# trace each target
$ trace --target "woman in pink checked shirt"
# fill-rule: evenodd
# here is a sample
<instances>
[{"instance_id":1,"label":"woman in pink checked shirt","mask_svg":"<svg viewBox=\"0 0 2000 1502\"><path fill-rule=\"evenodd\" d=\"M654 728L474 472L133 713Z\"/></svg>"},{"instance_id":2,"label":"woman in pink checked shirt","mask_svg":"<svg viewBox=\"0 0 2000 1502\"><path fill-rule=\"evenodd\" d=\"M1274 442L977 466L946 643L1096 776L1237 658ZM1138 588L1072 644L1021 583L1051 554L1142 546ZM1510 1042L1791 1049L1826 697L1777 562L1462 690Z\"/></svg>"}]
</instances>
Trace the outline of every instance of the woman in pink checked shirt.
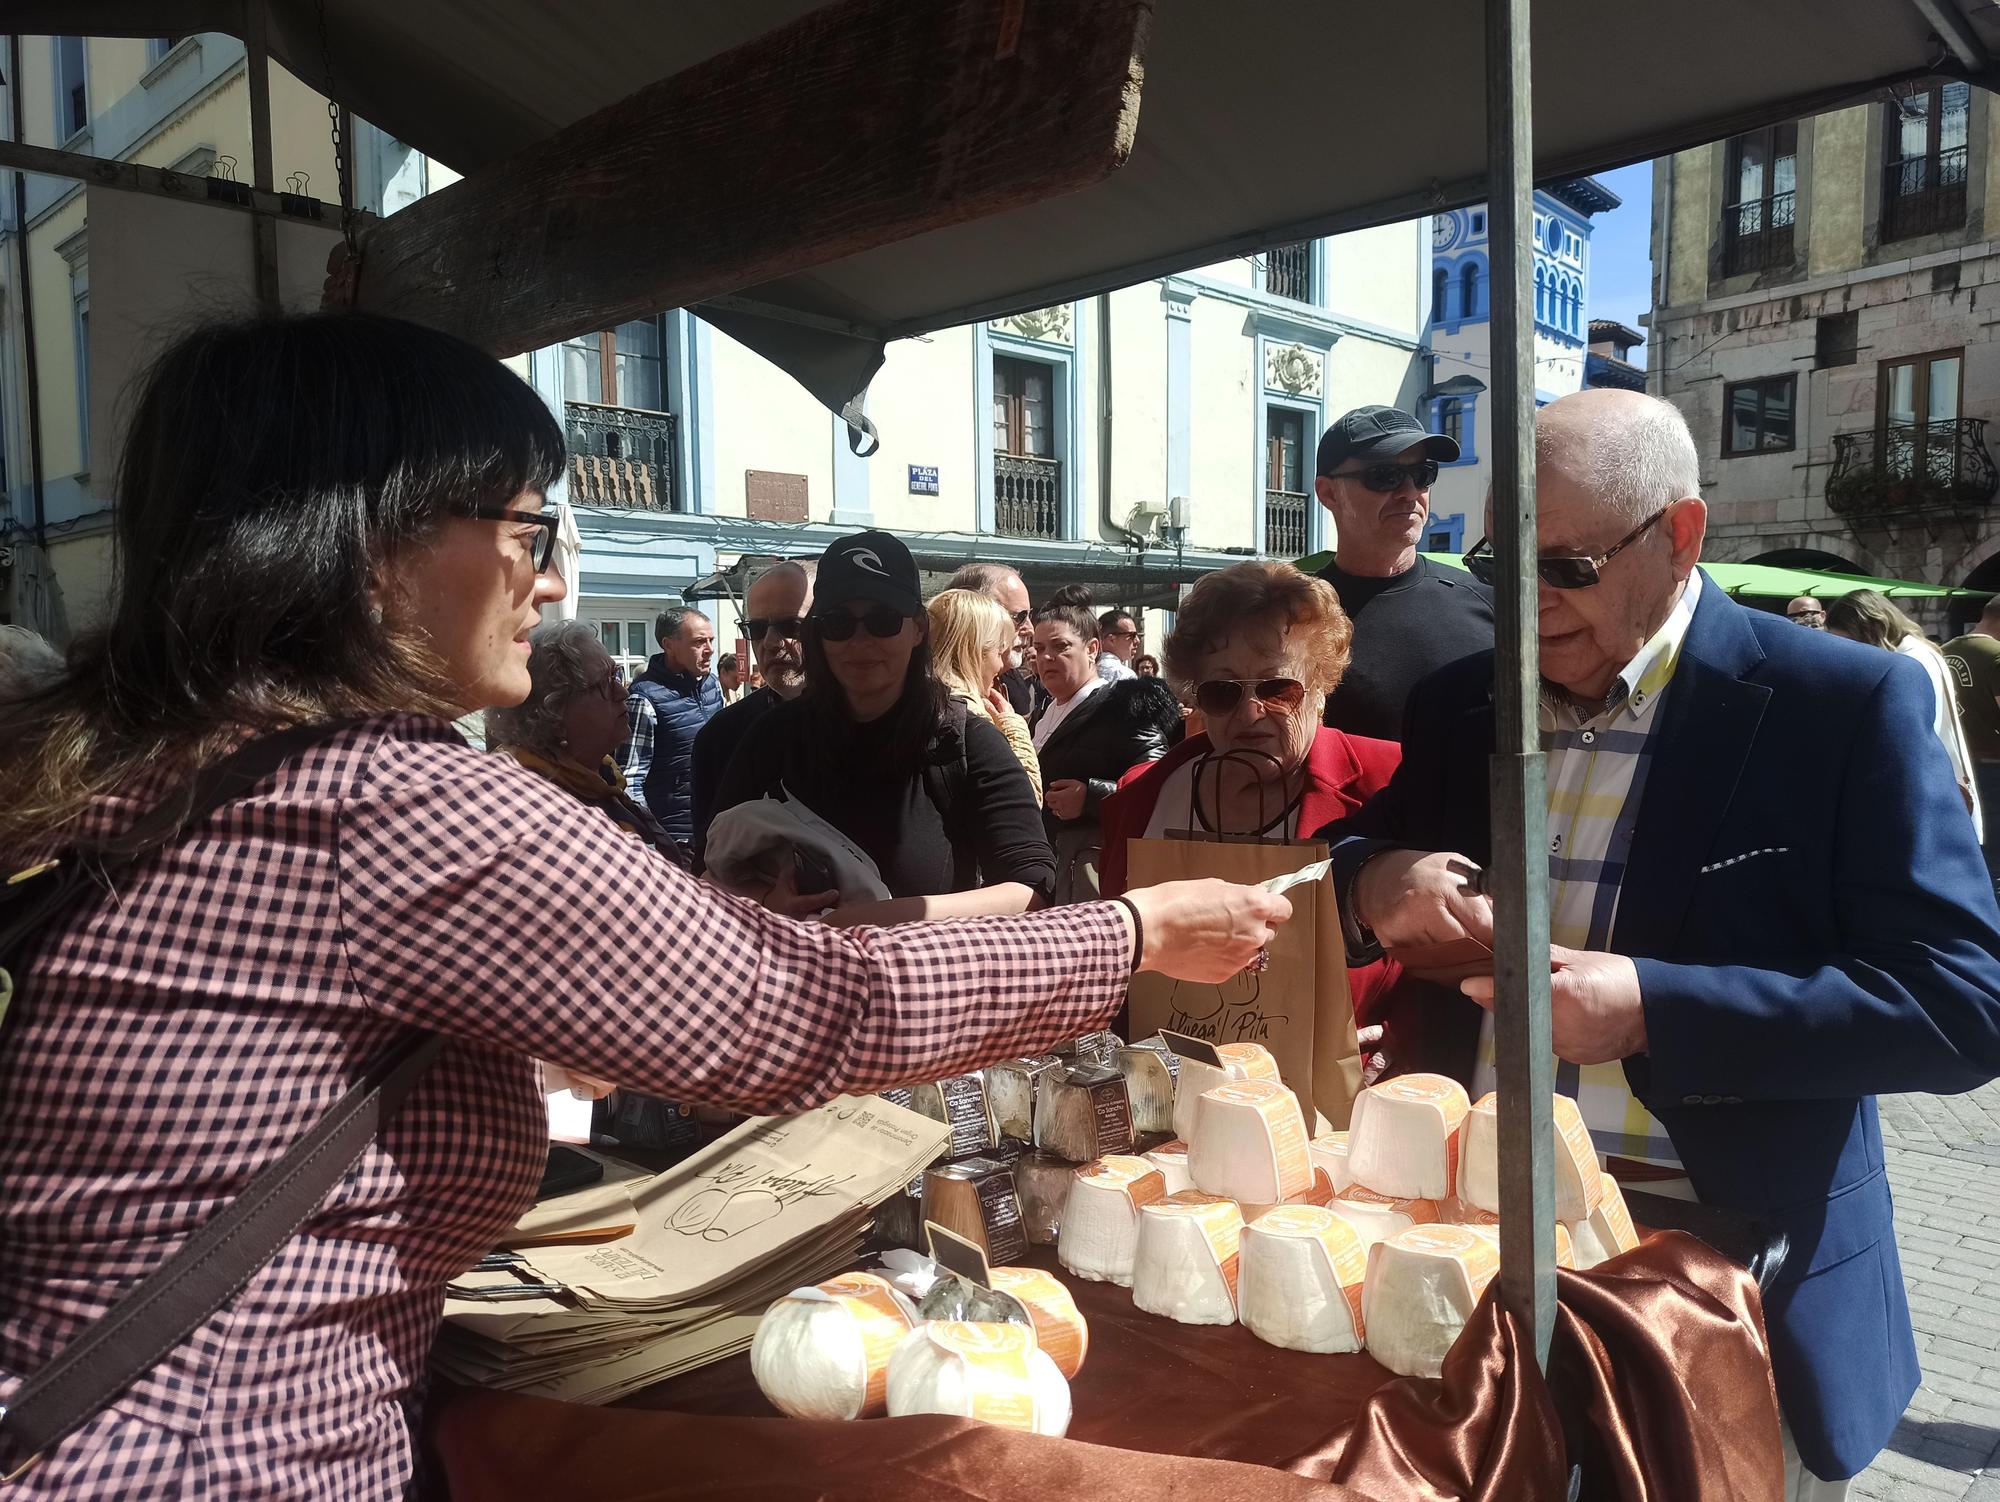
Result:
<instances>
[{"instance_id":1,"label":"woman in pink checked shirt","mask_svg":"<svg viewBox=\"0 0 2000 1502\"><path fill-rule=\"evenodd\" d=\"M527 693L527 632L564 587L548 569L556 523L542 495L564 467L563 435L533 391L496 363L450 337L371 316L328 315L203 330L168 351L131 416L116 523L121 572L108 629L80 645L60 682L0 709L0 876L58 845L111 836L250 731L335 719L350 722L171 846L125 872L115 898L73 911L42 937L0 1035L0 1404L315 1121L359 1069L414 1024L452 1039L439 1063L309 1223L233 1301L10 1489L32 1498L397 1498L409 1486L414 1392L447 1281L474 1260L529 1200L545 1155L536 1056L660 1094L757 1112L796 1110L841 1092L954 1073L1100 1027L1117 1008L1133 964L1215 981L1244 966L1287 910L1282 900L1210 882L983 923L843 931L785 920L699 884L586 806L506 759L471 752L449 720ZM0 1417L0 1472L17 1464Z\"/></svg>"}]
</instances>

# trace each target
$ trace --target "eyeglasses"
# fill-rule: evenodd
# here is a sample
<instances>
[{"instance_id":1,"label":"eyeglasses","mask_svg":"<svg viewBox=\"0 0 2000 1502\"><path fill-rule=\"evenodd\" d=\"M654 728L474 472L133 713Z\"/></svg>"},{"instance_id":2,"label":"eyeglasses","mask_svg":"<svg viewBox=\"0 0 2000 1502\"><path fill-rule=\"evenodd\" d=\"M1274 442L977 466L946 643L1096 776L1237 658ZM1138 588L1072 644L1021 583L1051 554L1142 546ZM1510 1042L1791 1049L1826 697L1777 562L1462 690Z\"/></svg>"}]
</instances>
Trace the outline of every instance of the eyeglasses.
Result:
<instances>
[{"instance_id":1,"label":"eyeglasses","mask_svg":"<svg viewBox=\"0 0 2000 1502\"><path fill-rule=\"evenodd\" d=\"M1102 637L1116 639L1133 639L1138 637L1139 633L1137 629L1109 629L1101 632Z\"/></svg>"},{"instance_id":2,"label":"eyeglasses","mask_svg":"<svg viewBox=\"0 0 2000 1502\"><path fill-rule=\"evenodd\" d=\"M1376 493L1393 493L1406 481L1417 490L1427 490L1437 480L1441 465L1435 460L1424 459L1411 464L1388 462L1371 463L1357 470L1335 471L1329 478L1357 478L1365 488Z\"/></svg>"},{"instance_id":3,"label":"eyeglasses","mask_svg":"<svg viewBox=\"0 0 2000 1502\"><path fill-rule=\"evenodd\" d=\"M1823 609L1812 609L1795 612L1788 612L1787 618L1793 622L1800 623L1825 620L1825 613Z\"/></svg>"},{"instance_id":4,"label":"eyeglasses","mask_svg":"<svg viewBox=\"0 0 2000 1502\"><path fill-rule=\"evenodd\" d=\"M1017 628L1028 624L1032 613L1030 609L1024 608L1013 612L1011 617L1014 624Z\"/></svg>"},{"instance_id":5,"label":"eyeglasses","mask_svg":"<svg viewBox=\"0 0 2000 1502\"><path fill-rule=\"evenodd\" d=\"M1195 691L1196 705L1205 716L1222 719L1235 712L1242 702L1246 690L1264 706L1267 713L1289 716L1297 710L1305 698L1305 685L1295 678L1275 677L1255 680L1216 679L1200 682Z\"/></svg>"},{"instance_id":6,"label":"eyeglasses","mask_svg":"<svg viewBox=\"0 0 2000 1502\"><path fill-rule=\"evenodd\" d=\"M1602 569L1612 558L1635 542L1674 508L1670 504L1636 527L1601 555L1544 557L1537 561L1537 574L1542 582L1553 588L1567 590L1591 587L1599 583ZM1492 585L1497 575L1497 559L1488 540L1483 539L1461 558L1466 570L1482 583Z\"/></svg>"},{"instance_id":7,"label":"eyeglasses","mask_svg":"<svg viewBox=\"0 0 2000 1502\"><path fill-rule=\"evenodd\" d=\"M623 700L628 694L628 685L621 671L614 667L610 674L588 686L590 691L607 700Z\"/></svg>"},{"instance_id":8,"label":"eyeglasses","mask_svg":"<svg viewBox=\"0 0 2000 1502\"><path fill-rule=\"evenodd\" d=\"M476 504L460 509L454 513L469 518L520 524L533 524L541 529L531 545L530 554L535 570L538 574L547 570L554 555L560 521L559 514L552 512L529 512L492 504Z\"/></svg>"},{"instance_id":9,"label":"eyeglasses","mask_svg":"<svg viewBox=\"0 0 2000 1502\"><path fill-rule=\"evenodd\" d=\"M816 613L810 618L814 630L822 640L841 642L851 639L858 629L864 629L871 636L878 639L888 639L897 635L909 617L892 609L879 608L859 616L843 611Z\"/></svg>"},{"instance_id":10,"label":"eyeglasses","mask_svg":"<svg viewBox=\"0 0 2000 1502\"><path fill-rule=\"evenodd\" d=\"M807 623L804 618L795 617L739 619L739 627L745 638L753 642L762 641L768 632L774 632L782 638L792 640L803 640Z\"/></svg>"}]
</instances>

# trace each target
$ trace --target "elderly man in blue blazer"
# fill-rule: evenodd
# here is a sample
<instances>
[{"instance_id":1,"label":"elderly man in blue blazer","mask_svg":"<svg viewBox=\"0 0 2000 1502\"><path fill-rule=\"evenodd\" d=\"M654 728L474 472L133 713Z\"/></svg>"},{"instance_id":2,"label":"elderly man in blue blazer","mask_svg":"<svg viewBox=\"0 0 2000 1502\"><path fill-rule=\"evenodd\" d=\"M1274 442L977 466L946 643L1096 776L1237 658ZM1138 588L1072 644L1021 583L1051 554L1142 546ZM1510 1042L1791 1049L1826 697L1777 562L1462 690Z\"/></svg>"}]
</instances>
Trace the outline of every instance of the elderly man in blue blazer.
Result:
<instances>
[{"instance_id":1,"label":"elderly man in blue blazer","mask_svg":"<svg viewBox=\"0 0 2000 1502\"><path fill-rule=\"evenodd\" d=\"M1790 1261L1765 1298L1793 1498L1837 1498L1883 1446L1920 1378L1898 1258L1875 1094L1967 1091L2000 1074L2000 918L1971 821L1932 725L1931 689L1918 664L1736 605L1697 569L1706 524L1694 444L1674 407L1636 393L1592 389L1551 403L1537 418L1541 722L1548 759L1553 1031L1560 1089L1575 1096L1612 1171L1775 1221L1790 1234ZM1489 857L1488 757L1494 746L1493 660L1481 653L1420 683L1407 706L1403 761L1391 784L1356 815L1327 829L1352 950L1491 939L1491 905L1471 876ZM1492 1085L1491 979L1474 977L1388 1019L1396 1066L1450 1073L1478 1092Z\"/></svg>"}]
</instances>

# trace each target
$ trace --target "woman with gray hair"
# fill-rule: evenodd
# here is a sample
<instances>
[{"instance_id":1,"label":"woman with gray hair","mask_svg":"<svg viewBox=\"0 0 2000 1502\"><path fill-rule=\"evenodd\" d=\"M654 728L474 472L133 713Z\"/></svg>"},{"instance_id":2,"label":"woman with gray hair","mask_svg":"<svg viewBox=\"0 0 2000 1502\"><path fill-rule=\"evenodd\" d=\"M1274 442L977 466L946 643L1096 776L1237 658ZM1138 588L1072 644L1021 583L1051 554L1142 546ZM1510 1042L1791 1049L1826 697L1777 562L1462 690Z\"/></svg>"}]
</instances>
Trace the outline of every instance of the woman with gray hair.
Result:
<instances>
[{"instance_id":1,"label":"woman with gray hair","mask_svg":"<svg viewBox=\"0 0 2000 1502\"><path fill-rule=\"evenodd\" d=\"M576 619L539 625L528 634L530 693L520 705L487 710L484 720L488 748L508 756L605 813L614 822L687 868L687 855L647 809L628 795L614 754L625 738L627 684L591 624Z\"/></svg>"}]
</instances>

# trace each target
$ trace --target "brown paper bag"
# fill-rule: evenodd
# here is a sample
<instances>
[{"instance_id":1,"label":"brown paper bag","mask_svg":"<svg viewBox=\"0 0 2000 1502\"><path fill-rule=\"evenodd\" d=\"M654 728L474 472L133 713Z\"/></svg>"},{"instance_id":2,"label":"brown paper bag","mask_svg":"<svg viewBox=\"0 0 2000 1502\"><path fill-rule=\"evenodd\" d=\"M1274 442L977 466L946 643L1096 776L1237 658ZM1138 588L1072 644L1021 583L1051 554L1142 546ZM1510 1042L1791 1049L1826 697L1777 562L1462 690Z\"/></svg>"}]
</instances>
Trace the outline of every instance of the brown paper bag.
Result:
<instances>
[{"instance_id":1,"label":"brown paper bag","mask_svg":"<svg viewBox=\"0 0 2000 1502\"><path fill-rule=\"evenodd\" d=\"M1330 878L1288 890L1294 913L1269 945L1270 965L1260 974L1242 974L1218 986L1184 982L1151 972L1133 976L1130 989L1130 1026L1135 1040L1166 1028L1216 1043L1257 1042L1270 1049L1286 1082L1309 1110L1315 1106L1337 1131L1346 1129L1362 1074L1342 938ZM1216 878L1253 885L1327 858L1326 842L1201 837L1135 838L1127 846L1128 884L1132 888L1178 879Z\"/></svg>"}]
</instances>

